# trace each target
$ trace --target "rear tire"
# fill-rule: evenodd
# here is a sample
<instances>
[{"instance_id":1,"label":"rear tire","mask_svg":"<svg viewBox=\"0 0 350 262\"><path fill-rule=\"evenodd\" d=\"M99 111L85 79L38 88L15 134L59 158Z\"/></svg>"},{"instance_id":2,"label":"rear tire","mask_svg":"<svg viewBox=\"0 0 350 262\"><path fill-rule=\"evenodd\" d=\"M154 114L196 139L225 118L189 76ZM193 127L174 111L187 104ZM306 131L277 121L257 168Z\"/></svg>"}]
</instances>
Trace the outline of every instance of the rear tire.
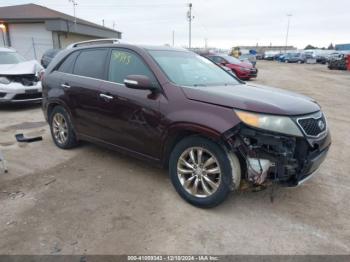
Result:
<instances>
[{"instance_id":1,"label":"rear tire","mask_svg":"<svg viewBox=\"0 0 350 262\"><path fill-rule=\"evenodd\" d=\"M69 115L65 109L61 106L57 106L53 108L53 109L49 117L49 122L51 133L53 140L57 147L64 149L69 149L75 147L78 143Z\"/></svg>"},{"instance_id":2,"label":"rear tire","mask_svg":"<svg viewBox=\"0 0 350 262\"><path fill-rule=\"evenodd\" d=\"M192 205L203 208L209 208L217 206L225 200L233 187L237 189L238 185L232 185L233 177L239 177L235 182L239 184L240 176L240 169L238 158L233 153L229 153L219 144L211 140L196 136L191 136L180 141L173 150L170 156L169 165L169 172L172 183L176 190L183 199ZM232 175L234 171L235 176Z\"/></svg>"}]
</instances>

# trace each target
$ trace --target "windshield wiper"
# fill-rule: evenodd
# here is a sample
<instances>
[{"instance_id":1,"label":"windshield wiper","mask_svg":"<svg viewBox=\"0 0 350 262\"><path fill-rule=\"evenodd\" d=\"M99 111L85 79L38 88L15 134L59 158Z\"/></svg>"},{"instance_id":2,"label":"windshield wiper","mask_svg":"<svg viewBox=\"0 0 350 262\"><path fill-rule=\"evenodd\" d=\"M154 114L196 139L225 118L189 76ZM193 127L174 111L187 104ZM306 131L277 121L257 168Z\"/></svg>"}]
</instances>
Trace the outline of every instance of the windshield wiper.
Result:
<instances>
[{"instance_id":1,"label":"windshield wiper","mask_svg":"<svg viewBox=\"0 0 350 262\"><path fill-rule=\"evenodd\" d=\"M200 86L205 87L207 85L203 84L194 84L193 86L195 87L199 87Z\"/></svg>"}]
</instances>

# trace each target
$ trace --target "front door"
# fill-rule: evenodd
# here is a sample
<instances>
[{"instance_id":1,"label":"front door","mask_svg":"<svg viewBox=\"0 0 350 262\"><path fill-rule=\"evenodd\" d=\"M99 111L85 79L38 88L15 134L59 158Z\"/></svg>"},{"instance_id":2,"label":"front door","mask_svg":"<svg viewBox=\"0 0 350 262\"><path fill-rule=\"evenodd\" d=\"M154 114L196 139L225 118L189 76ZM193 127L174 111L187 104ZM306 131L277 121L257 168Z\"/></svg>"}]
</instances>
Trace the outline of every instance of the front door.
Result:
<instances>
[{"instance_id":1,"label":"front door","mask_svg":"<svg viewBox=\"0 0 350 262\"><path fill-rule=\"evenodd\" d=\"M117 48L111 50L107 80L100 88L100 110L104 112L101 121L104 127L103 134L103 140L129 150L155 158L159 158L161 149L161 135L162 131L160 123L159 101L162 95L160 92L152 92L148 90L140 90L127 88L124 84L124 79L129 75L145 75L149 77L155 85L159 85L153 73L140 56L136 53L127 49Z\"/></svg>"}]
</instances>

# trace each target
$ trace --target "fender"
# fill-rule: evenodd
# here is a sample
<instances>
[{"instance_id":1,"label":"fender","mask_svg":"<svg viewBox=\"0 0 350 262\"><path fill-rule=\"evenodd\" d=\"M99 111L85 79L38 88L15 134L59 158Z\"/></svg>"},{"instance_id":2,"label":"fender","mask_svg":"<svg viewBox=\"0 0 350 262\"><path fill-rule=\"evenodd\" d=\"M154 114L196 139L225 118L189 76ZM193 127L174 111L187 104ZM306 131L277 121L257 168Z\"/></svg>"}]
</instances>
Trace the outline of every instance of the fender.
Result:
<instances>
[{"instance_id":1,"label":"fender","mask_svg":"<svg viewBox=\"0 0 350 262\"><path fill-rule=\"evenodd\" d=\"M62 100L57 98L51 98L50 100L46 101L43 104L43 109L46 121L48 122L49 120L48 109L49 111L50 106L54 105L57 106L57 105L61 106L65 109L68 114L69 119L72 125L73 131L74 131L77 138L79 138L79 134L76 131L75 125L74 118L69 109L69 108L65 102L65 101Z\"/></svg>"},{"instance_id":2,"label":"fender","mask_svg":"<svg viewBox=\"0 0 350 262\"><path fill-rule=\"evenodd\" d=\"M202 135L211 139L215 141L218 141L222 139L220 132L209 127L197 124L186 122L177 122L170 125L164 133L161 138L162 142L162 147L161 151L162 153L160 158L163 165L167 165L168 158L170 155L172 149L176 144L179 141L183 138L189 135Z\"/></svg>"}]
</instances>

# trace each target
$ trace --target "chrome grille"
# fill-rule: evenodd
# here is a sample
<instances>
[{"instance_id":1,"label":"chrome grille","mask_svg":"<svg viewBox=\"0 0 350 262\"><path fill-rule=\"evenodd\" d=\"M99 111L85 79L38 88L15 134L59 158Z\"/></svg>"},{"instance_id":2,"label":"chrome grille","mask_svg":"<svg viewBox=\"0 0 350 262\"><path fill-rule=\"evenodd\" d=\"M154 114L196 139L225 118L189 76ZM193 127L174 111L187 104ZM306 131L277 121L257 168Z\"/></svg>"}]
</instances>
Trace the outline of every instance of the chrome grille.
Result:
<instances>
[{"instance_id":1,"label":"chrome grille","mask_svg":"<svg viewBox=\"0 0 350 262\"><path fill-rule=\"evenodd\" d=\"M316 137L320 135L326 131L327 130L326 121L324 116L322 113L318 113L307 117L299 118L298 117L297 121L299 125L307 136Z\"/></svg>"}]
</instances>

